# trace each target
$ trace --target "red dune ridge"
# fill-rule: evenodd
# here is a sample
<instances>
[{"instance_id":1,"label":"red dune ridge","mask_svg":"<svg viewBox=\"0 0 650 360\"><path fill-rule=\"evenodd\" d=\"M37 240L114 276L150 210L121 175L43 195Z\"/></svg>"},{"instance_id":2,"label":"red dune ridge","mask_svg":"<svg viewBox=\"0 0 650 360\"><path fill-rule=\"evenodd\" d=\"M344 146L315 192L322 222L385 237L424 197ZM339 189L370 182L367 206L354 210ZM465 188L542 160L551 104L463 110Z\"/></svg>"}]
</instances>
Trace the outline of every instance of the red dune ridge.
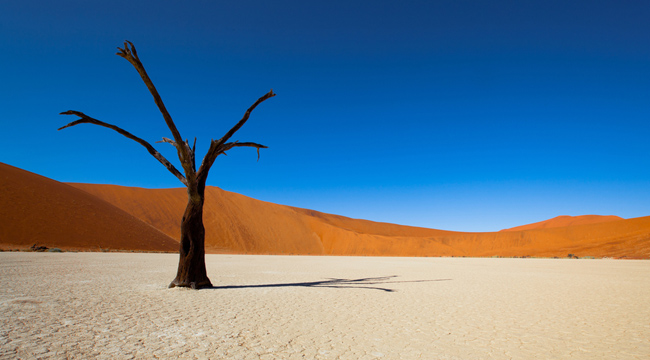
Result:
<instances>
[{"instance_id":1,"label":"red dune ridge","mask_svg":"<svg viewBox=\"0 0 650 360\"><path fill-rule=\"evenodd\" d=\"M304 209L264 202L214 187L207 187L204 214L206 233L206 253L348 255L387 256L513 256L566 257L569 253L577 256L650 258L650 217L623 219L613 216L559 217L542 222L496 232L476 233L447 231L360 220ZM180 222L187 200L186 189L147 189L112 185L64 184L0 163L0 191L2 195L0 206L0 246L7 248L41 243L49 247L97 249L104 248L128 250L177 251L180 234Z\"/></svg>"},{"instance_id":2,"label":"red dune ridge","mask_svg":"<svg viewBox=\"0 0 650 360\"><path fill-rule=\"evenodd\" d=\"M502 231L518 231L536 229L552 228L599 223L611 221L624 220L621 217L612 215L603 216L601 215L568 216L564 215L562 216L558 216L554 218L538 222L501 230Z\"/></svg>"}]
</instances>

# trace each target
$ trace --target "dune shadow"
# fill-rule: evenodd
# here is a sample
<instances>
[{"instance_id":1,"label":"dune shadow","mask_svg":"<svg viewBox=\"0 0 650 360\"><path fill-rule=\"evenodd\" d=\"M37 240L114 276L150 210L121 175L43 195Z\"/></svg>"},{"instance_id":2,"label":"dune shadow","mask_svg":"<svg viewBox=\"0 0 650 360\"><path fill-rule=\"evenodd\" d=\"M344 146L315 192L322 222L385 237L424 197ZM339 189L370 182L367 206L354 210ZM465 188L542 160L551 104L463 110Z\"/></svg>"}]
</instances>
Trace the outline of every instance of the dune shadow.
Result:
<instances>
[{"instance_id":1,"label":"dune shadow","mask_svg":"<svg viewBox=\"0 0 650 360\"><path fill-rule=\"evenodd\" d=\"M399 283L414 283L425 282L448 281L453 279L415 280L393 280L397 275L391 276L353 279L348 279L330 278L326 280L310 282L282 283L270 284L236 285L213 286L205 289L213 289L218 290L252 288L266 288L289 287L309 287L328 288L351 289L363 289L376 290L388 292L395 292L396 290L376 285L381 285Z\"/></svg>"}]
</instances>

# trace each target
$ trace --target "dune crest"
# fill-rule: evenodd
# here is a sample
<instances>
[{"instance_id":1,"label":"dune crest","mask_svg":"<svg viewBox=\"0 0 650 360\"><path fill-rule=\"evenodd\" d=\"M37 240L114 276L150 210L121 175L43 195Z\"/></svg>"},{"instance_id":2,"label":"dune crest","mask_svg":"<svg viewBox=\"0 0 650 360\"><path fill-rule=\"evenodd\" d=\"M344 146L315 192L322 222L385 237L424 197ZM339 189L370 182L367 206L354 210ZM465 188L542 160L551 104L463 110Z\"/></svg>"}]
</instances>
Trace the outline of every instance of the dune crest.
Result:
<instances>
[{"instance_id":1,"label":"dune crest","mask_svg":"<svg viewBox=\"0 0 650 360\"><path fill-rule=\"evenodd\" d=\"M558 216L551 219L501 230L499 231L518 231L535 229L552 228L571 226L579 225L594 224L611 221L624 220L623 218L613 215L591 215L573 216L561 215L563 216Z\"/></svg>"}]
</instances>

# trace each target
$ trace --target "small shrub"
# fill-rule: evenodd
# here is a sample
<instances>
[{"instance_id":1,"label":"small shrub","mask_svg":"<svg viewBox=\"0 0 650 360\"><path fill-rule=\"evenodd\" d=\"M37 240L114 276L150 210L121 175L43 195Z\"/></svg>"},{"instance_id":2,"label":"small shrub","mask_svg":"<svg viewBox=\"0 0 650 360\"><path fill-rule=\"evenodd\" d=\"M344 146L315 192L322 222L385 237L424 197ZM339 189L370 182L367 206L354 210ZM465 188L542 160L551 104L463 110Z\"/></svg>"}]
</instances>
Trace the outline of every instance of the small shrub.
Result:
<instances>
[{"instance_id":1,"label":"small shrub","mask_svg":"<svg viewBox=\"0 0 650 360\"><path fill-rule=\"evenodd\" d=\"M36 244L34 244L30 249L31 251L38 252L43 252L48 250L49 249L45 246L39 246Z\"/></svg>"}]
</instances>

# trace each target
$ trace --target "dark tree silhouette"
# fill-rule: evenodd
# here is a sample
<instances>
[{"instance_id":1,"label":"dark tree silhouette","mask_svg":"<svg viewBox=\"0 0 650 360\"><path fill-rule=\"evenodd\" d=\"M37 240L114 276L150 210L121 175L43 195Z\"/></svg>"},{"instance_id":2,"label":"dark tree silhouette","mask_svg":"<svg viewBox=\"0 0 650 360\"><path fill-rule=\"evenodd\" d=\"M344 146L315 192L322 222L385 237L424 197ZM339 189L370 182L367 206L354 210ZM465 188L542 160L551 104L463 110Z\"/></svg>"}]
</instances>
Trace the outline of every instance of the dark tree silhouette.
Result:
<instances>
[{"instance_id":1,"label":"dark tree silhouette","mask_svg":"<svg viewBox=\"0 0 650 360\"><path fill-rule=\"evenodd\" d=\"M142 145L161 163L187 187L188 203L181 222L180 256L177 277L170 283L169 288L176 286L187 287L198 289L212 286L206 272L204 243L205 237L205 231L203 223L203 215L204 195L207 177L211 167L218 156L235 147L256 147L259 161L259 149L268 147L257 143L249 142L227 142L247 121L251 113L259 104L275 95L272 90L257 100L245 113L242 119L218 140L212 140L209 148L198 170L196 169L195 152L196 137L191 148L187 139L183 140L163 102L139 58L134 45L126 40L123 48L118 47L118 55L126 59L135 67L151 94L173 136L173 139L163 137L161 142L171 143L177 150L178 156L183 169L184 175L174 167L171 163L146 141L114 125L103 122L78 111L70 110L60 113L64 115L75 115L80 118L58 129L59 130L79 124L86 123L93 124L109 128Z\"/></svg>"}]
</instances>

